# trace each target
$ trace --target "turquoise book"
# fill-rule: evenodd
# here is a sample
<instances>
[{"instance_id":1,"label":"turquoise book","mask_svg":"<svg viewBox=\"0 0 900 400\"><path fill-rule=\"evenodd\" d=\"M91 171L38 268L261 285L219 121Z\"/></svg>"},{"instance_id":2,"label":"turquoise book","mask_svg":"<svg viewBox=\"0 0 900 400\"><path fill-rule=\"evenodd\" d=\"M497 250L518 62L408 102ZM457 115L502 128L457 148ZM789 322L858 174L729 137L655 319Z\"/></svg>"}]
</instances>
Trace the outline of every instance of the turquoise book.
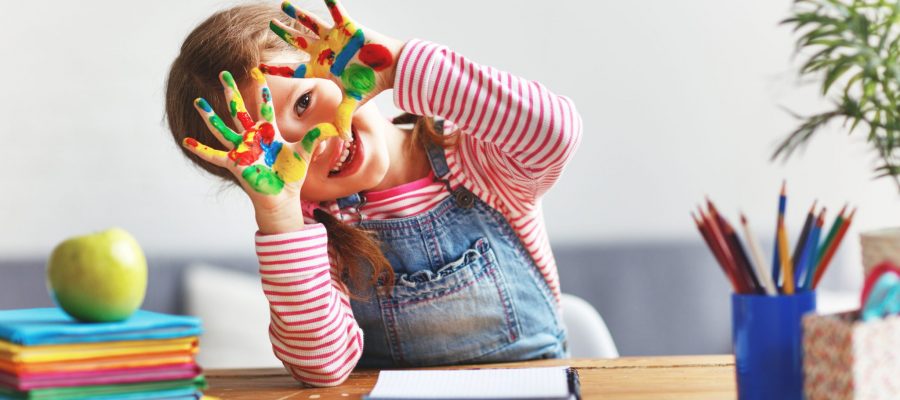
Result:
<instances>
[{"instance_id":1,"label":"turquoise book","mask_svg":"<svg viewBox=\"0 0 900 400\"><path fill-rule=\"evenodd\" d=\"M0 340L22 345L37 345L105 342L114 341L126 341L179 338L200 335L202 331L200 320L195 317L165 314L142 310L138 310L126 320L117 322L82 322L74 319L59 308L35 308L31 309L0 310Z\"/></svg>"}]
</instances>

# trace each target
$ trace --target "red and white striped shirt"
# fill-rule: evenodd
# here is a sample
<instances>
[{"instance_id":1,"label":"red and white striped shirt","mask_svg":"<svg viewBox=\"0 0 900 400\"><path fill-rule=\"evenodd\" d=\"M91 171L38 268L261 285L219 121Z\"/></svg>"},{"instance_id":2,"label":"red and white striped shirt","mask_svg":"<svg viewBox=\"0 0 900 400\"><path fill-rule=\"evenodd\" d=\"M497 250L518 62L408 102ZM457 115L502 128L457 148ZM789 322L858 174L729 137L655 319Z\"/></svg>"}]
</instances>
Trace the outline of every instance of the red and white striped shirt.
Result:
<instances>
[{"instance_id":1,"label":"red and white striped shirt","mask_svg":"<svg viewBox=\"0 0 900 400\"><path fill-rule=\"evenodd\" d=\"M540 198L556 181L581 140L581 119L570 99L552 93L539 83L519 78L486 66L480 66L440 45L413 39L406 44L398 60L394 90L395 105L409 113L446 118L445 131L461 130L459 146L446 150L452 188L463 186L505 216L536 263L557 299L560 293L557 269L544 224ZM263 288L271 309L270 336L275 354L298 381L317 386L333 386L345 381L362 354L363 334L353 317L346 286L336 278L327 251L326 230L320 223L309 223L302 231L271 235L255 235ZM429 177L383 191L366 193L367 202L358 212L340 213L335 202L323 205L325 209L346 222L353 222L361 216L366 219L383 219L411 216L428 210L449 195L444 185Z\"/></svg>"}]
</instances>

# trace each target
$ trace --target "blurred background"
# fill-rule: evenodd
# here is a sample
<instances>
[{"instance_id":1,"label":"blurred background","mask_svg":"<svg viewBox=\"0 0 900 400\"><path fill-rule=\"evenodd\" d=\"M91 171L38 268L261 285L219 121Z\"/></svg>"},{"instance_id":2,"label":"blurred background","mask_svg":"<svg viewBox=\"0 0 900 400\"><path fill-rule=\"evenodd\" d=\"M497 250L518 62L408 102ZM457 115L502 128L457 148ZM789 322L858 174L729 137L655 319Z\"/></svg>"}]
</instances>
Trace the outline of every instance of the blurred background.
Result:
<instances>
[{"instance_id":1,"label":"blurred background","mask_svg":"<svg viewBox=\"0 0 900 400\"><path fill-rule=\"evenodd\" d=\"M688 213L708 194L732 221L743 210L765 242L772 242L780 182L788 180L788 220L792 245L812 201L816 199L834 212L847 202L860 208L856 219L822 286L834 294L828 307L850 306L862 281L858 232L900 224L897 189L889 180L873 180L875 159L861 132L848 136L839 126L831 127L788 162L769 161L777 144L799 123L784 108L806 115L826 108L814 84L799 82L792 31L778 23L788 15L792 1L747 2L738 0L553 2L512 0L435 2L406 0L378 1L344 0L351 15L366 26L399 39L422 38L443 44L474 60L537 81L574 100L584 120L583 144L559 182L543 201L546 222L559 264L563 291L583 297L603 314L622 355L730 353L729 286L700 238ZM119 225L137 237L149 259L151 277L146 309L201 315L208 331L201 347L208 366L248 366L277 364L264 341L268 312L256 278L253 238L256 229L250 204L238 188L229 188L191 165L167 132L163 112L164 80L186 34L214 11L239 2L198 0L125 3L116 1L62 2L7 1L0 12L1 100L4 183L0 198L0 309L51 305L43 280L43 267L52 248L65 238ZM387 93L376 100L385 115L398 113ZM296 4L326 15L319 1L303 1Z\"/></svg>"}]
</instances>

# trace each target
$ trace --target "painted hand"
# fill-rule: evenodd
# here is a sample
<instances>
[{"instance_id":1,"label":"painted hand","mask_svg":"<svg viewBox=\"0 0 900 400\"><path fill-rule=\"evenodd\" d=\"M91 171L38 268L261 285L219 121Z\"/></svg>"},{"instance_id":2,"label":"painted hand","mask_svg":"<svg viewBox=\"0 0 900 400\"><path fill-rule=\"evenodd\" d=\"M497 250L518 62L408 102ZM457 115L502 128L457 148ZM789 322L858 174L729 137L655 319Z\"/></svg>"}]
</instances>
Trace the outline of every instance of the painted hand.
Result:
<instances>
[{"instance_id":1,"label":"painted hand","mask_svg":"<svg viewBox=\"0 0 900 400\"><path fill-rule=\"evenodd\" d=\"M349 139L352 114L359 106L382 91L392 86L396 59L402 44L398 41L361 27L350 18L337 0L325 0L335 25L330 28L313 14L307 13L295 7L288 0L282 3L282 10L309 30L305 33L289 27L274 19L270 24L270 28L284 40L296 48L310 55L310 61L295 68L261 64L260 69L267 74L299 78L325 78L336 82L343 92L343 98L338 108L334 124L337 131L344 139Z\"/></svg>"},{"instance_id":2,"label":"painted hand","mask_svg":"<svg viewBox=\"0 0 900 400\"><path fill-rule=\"evenodd\" d=\"M229 106L229 111L239 131L237 132L228 127L214 111L205 99L199 97L194 103L196 108L203 116L210 130L229 151L224 151L211 148L189 137L183 141L183 145L193 153L206 161L229 170L238 177L248 194L254 195L249 189L253 192L268 196L281 194L285 188L290 188L292 192L298 193L307 172L307 168L316 140L322 137L338 136L330 124L320 124L304 136L301 147L286 146L279 132L274 118L272 98L264 76L258 69L254 68L251 72L259 87L261 97L259 114L262 118L256 123L247 111L242 97L231 74L227 71L221 72L220 77ZM297 147L302 152L293 151Z\"/></svg>"}]
</instances>

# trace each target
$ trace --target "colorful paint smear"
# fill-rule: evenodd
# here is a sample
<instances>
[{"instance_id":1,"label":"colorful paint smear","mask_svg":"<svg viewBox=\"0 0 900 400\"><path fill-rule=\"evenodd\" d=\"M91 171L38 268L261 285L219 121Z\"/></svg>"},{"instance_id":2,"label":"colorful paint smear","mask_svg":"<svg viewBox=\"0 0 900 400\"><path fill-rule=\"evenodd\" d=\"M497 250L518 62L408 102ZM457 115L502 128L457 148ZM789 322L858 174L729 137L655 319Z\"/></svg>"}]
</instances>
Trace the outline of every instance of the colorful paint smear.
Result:
<instances>
[{"instance_id":1,"label":"colorful paint smear","mask_svg":"<svg viewBox=\"0 0 900 400\"><path fill-rule=\"evenodd\" d=\"M207 120L211 129L234 146L227 152L214 149L199 143L196 139L186 138L183 142L184 146L202 158L214 163L219 159L228 159L241 170L241 176L254 191L268 195L275 195L281 192L286 184L301 181L306 176L308 165L307 161L280 140L280 136L274 123L273 107L271 93L261 70L254 68L250 74L260 88L260 114L263 118L258 122L253 122L246 110L243 100L232 75L226 71L220 75L230 110L246 130L241 134L236 133L220 119L205 99L199 97L194 103ZM303 138L303 146L307 154L311 153L318 139L338 135L332 124L321 124ZM246 119L241 118L240 114L246 114Z\"/></svg>"},{"instance_id":2,"label":"colorful paint smear","mask_svg":"<svg viewBox=\"0 0 900 400\"><path fill-rule=\"evenodd\" d=\"M298 42L296 38L304 34L291 28L273 23L269 25L275 33L288 43L311 55L311 62L294 69L287 67L260 65L260 69L267 74L289 77L310 77L330 79L337 78L345 97L338 109L334 125L342 137L349 138L352 115L359 103L376 89L377 77L376 72L390 68L395 62L393 55L385 46L375 43L366 43L366 36L353 20L346 15L341 6L336 0L324 0L335 24L331 29L323 28L315 18L303 12L288 1L281 3L283 11L319 36L317 40Z\"/></svg>"},{"instance_id":3,"label":"colorful paint smear","mask_svg":"<svg viewBox=\"0 0 900 400\"><path fill-rule=\"evenodd\" d=\"M380 71L393 65L393 57L389 50L385 47L383 45L370 43L365 45L361 48L358 56L361 61L368 66L377 71Z\"/></svg>"},{"instance_id":4,"label":"colorful paint smear","mask_svg":"<svg viewBox=\"0 0 900 400\"><path fill-rule=\"evenodd\" d=\"M290 43L296 47L300 49L305 49L308 47L308 43L304 37L299 35L294 35L279 25L273 22L270 22L270 29L286 42Z\"/></svg>"},{"instance_id":5,"label":"colorful paint smear","mask_svg":"<svg viewBox=\"0 0 900 400\"><path fill-rule=\"evenodd\" d=\"M262 104L260 106L260 114L267 122L274 122L274 108L271 94L264 76L262 72L259 68L254 67L251 71L251 76L260 87Z\"/></svg>"},{"instance_id":6,"label":"colorful paint smear","mask_svg":"<svg viewBox=\"0 0 900 400\"><path fill-rule=\"evenodd\" d=\"M246 108L245 104L235 81L230 72L224 71L219 75L225 88L225 93L229 106L229 110L232 117L238 120L245 130L253 127L254 123Z\"/></svg>"},{"instance_id":7,"label":"colorful paint smear","mask_svg":"<svg viewBox=\"0 0 900 400\"><path fill-rule=\"evenodd\" d=\"M265 64L260 64L258 68L265 74L285 77L292 78L304 78L306 71L306 65L302 64L296 69L291 68L286 66L272 66Z\"/></svg>"},{"instance_id":8,"label":"colorful paint smear","mask_svg":"<svg viewBox=\"0 0 900 400\"><path fill-rule=\"evenodd\" d=\"M301 10L296 9L289 1L284 1L282 4L282 9L285 13L291 17L296 19L297 21L317 35L319 35L319 26L312 17L306 14Z\"/></svg>"}]
</instances>

